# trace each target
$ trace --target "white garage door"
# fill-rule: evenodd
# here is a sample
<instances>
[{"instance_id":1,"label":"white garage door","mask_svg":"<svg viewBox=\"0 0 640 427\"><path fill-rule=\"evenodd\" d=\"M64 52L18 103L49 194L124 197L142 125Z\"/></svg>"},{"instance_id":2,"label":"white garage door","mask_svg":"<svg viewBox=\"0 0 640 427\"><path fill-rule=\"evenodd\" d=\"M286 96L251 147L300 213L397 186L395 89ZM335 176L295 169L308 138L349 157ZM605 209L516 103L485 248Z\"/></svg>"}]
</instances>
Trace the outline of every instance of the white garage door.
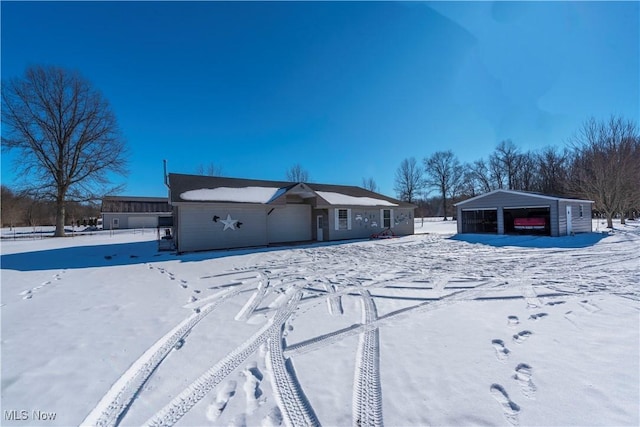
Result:
<instances>
[{"instance_id":1,"label":"white garage door","mask_svg":"<svg viewBox=\"0 0 640 427\"><path fill-rule=\"evenodd\" d=\"M157 217L153 216L129 216L128 219L128 228L156 228L158 222Z\"/></svg>"},{"instance_id":2,"label":"white garage door","mask_svg":"<svg viewBox=\"0 0 640 427\"><path fill-rule=\"evenodd\" d=\"M268 241L271 243L306 241L311 240L311 205L288 205L284 208L275 208L267 217Z\"/></svg>"}]
</instances>

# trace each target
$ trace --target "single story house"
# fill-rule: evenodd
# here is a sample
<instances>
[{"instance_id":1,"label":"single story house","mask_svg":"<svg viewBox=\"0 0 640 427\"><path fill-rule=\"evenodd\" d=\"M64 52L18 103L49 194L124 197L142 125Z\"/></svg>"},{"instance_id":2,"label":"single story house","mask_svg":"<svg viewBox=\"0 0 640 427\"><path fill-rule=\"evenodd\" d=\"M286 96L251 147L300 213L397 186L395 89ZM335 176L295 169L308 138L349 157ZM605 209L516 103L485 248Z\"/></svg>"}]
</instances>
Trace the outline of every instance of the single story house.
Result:
<instances>
[{"instance_id":1,"label":"single story house","mask_svg":"<svg viewBox=\"0 0 640 427\"><path fill-rule=\"evenodd\" d=\"M107 196L102 199L101 210L103 229L106 230L116 229L153 228L168 226L172 226L172 210L167 197L146 197L124 196Z\"/></svg>"},{"instance_id":2,"label":"single story house","mask_svg":"<svg viewBox=\"0 0 640 427\"><path fill-rule=\"evenodd\" d=\"M457 211L457 233L536 234L554 236L565 236L575 233L592 232L592 209L593 201L557 197L535 193L509 190L498 189L485 194L474 197L455 204Z\"/></svg>"},{"instance_id":3,"label":"single story house","mask_svg":"<svg viewBox=\"0 0 640 427\"><path fill-rule=\"evenodd\" d=\"M279 243L367 238L388 228L396 235L409 235L414 233L414 212L415 206L359 187L334 185L244 179L178 174L170 173L168 177L169 198L174 218L173 237L178 252L261 246Z\"/></svg>"}]
</instances>

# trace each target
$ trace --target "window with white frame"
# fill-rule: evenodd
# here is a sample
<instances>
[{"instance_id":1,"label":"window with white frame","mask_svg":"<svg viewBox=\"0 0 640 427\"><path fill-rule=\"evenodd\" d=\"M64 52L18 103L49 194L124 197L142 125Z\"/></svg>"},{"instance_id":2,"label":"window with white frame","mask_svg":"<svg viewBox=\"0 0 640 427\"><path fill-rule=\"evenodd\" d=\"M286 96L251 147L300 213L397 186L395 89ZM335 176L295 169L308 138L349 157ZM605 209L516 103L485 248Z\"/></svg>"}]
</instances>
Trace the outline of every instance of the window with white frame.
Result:
<instances>
[{"instance_id":1,"label":"window with white frame","mask_svg":"<svg viewBox=\"0 0 640 427\"><path fill-rule=\"evenodd\" d=\"M391 228L392 224L392 211L389 209L382 209L382 224L383 228Z\"/></svg>"},{"instance_id":2,"label":"window with white frame","mask_svg":"<svg viewBox=\"0 0 640 427\"><path fill-rule=\"evenodd\" d=\"M351 209L335 209L335 230L351 230Z\"/></svg>"}]
</instances>

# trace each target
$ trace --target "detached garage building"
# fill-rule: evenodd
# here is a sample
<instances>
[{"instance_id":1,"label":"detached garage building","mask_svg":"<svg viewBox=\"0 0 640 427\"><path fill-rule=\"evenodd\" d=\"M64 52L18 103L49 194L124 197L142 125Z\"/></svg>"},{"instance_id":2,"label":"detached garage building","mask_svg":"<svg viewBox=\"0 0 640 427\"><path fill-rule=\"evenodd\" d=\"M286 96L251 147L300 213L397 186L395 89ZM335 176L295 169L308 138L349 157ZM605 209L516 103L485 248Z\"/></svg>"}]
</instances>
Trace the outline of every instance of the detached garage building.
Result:
<instances>
[{"instance_id":1,"label":"detached garage building","mask_svg":"<svg viewBox=\"0 0 640 427\"><path fill-rule=\"evenodd\" d=\"M388 228L396 235L408 235L414 233L414 212L415 206L359 187L305 183L243 179L180 174L168 174L168 183L174 218L173 236L178 252L183 252L261 246L283 243L367 238Z\"/></svg>"},{"instance_id":2,"label":"detached garage building","mask_svg":"<svg viewBox=\"0 0 640 427\"><path fill-rule=\"evenodd\" d=\"M154 228L172 225L172 211L167 198L149 197L121 196L106 196L102 200L101 212L104 230L119 229L150 228Z\"/></svg>"},{"instance_id":3,"label":"detached garage building","mask_svg":"<svg viewBox=\"0 0 640 427\"><path fill-rule=\"evenodd\" d=\"M456 204L457 214L457 233L533 234L552 236L565 236L573 233L592 232L592 201L575 199L569 199L534 193L500 189L462 201Z\"/></svg>"}]
</instances>

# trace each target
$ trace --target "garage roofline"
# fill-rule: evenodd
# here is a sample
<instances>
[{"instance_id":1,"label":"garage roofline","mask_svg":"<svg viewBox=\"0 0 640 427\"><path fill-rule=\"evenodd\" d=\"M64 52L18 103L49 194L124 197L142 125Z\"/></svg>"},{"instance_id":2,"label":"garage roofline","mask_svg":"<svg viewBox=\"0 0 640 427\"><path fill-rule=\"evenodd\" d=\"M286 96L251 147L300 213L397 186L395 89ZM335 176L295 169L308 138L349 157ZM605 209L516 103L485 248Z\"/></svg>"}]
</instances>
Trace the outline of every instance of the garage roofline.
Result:
<instances>
[{"instance_id":1,"label":"garage roofline","mask_svg":"<svg viewBox=\"0 0 640 427\"><path fill-rule=\"evenodd\" d=\"M524 195L537 198L556 201L577 202L589 203L594 204L595 202L590 200L578 199L565 198L550 196L542 194L531 192L511 190L500 189L496 189L488 193L476 196L454 204L455 207L460 206L465 204L488 196L493 194L500 193L505 193L519 195Z\"/></svg>"}]
</instances>

